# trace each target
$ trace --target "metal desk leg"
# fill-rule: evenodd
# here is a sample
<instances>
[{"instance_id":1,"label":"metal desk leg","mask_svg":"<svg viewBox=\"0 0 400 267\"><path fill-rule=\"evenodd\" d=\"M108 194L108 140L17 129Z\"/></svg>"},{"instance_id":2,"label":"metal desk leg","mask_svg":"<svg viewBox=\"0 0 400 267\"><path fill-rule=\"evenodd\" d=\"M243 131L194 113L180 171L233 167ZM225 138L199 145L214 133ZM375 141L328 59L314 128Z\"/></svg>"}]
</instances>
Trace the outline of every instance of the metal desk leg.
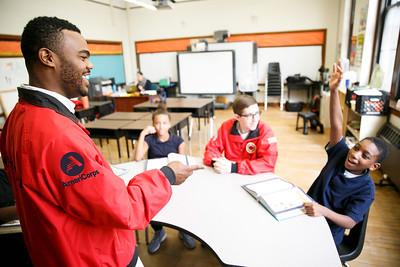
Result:
<instances>
[{"instance_id":1,"label":"metal desk leg","mask_svg":"<svg viewBox=\"0 0 400 267\"><path fill-rule=\"evenodd\" d=\"M117 141L118 153L120 160L121 158L121 153L119 139L118 137L116 140Z\"/></svg>"}]
</instances>

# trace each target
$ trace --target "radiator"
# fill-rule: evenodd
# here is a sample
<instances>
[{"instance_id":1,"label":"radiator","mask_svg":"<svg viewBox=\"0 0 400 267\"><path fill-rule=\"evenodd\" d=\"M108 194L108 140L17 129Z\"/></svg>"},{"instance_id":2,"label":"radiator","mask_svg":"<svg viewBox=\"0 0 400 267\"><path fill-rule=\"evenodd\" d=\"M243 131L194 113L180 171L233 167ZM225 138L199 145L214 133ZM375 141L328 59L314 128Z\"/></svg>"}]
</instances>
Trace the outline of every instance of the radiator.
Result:
<instances>
[{"instance_id":1,"label":"radiator","mask_svg":"<svg viewBox=\"0 0 400 267\"><path fill-rule=\"evenodd\" d=\"M388 158L382 163L382 172L385 178L389 178L398 189L400 189L400 129L397 128L390 123L386 123L378 132L377 136L383 139L387 144L389 152Z\"/></svg>"}]
</instances>

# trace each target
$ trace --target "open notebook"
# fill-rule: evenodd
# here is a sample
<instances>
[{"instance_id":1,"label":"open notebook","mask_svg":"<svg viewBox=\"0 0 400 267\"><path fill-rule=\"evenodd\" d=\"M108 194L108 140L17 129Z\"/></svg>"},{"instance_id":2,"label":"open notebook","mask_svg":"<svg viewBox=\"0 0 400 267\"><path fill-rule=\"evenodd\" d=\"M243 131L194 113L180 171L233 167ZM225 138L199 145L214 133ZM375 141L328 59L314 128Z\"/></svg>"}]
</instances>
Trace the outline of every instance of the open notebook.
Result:
<instances>
[{"instance_id":1,"label":"open notebook","mask_svg":"<svg viewBox=\"0 0 400 267\"><path fill-rule=\"evenodd\" d=\"M310 202L313 200L299 188L293 184L277 177L271 179L262 181L255 183L243 185L242 187L260 203L265 208L278 220L283 220L292 217L304 214L302 210L303 204L306 202Z\"/></svg>"},{"instance_id":2,"label":"open notebook","mask_svg":"<svg viewBox=\"0 0 400 267\"><path fill-rule=\"evenodd\" d=\"M159 169L164 166L165 166L170 162L175 161L179 161L184 164L186 165L190 165L189 159L187 155L184 154L170 153L166 158L152 159L146 161L146 165L145 169L148 170L155 169Z\"/></svg>"}]
</instances>

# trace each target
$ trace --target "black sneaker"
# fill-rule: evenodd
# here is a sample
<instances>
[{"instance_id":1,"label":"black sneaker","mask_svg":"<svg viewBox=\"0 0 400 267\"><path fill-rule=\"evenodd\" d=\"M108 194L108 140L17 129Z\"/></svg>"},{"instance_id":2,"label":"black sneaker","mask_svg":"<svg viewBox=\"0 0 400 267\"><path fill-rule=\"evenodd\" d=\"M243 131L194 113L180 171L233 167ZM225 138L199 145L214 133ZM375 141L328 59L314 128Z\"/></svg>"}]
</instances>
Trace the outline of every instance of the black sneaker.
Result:
<instances>
[{"instance_id":1,"label":"black sneaker","mask_svg":"<svg viewBox=\"0 0 400 267\"><path fill-rule=\"evenodd\" d=\"M149 244L148 247L148 251L151 255L152 254L158 251L162 242L166 239L167 235L163 228L160 230L155 232L153 238Z\"/></svg>"},{"instance_id":2,"label":"black sneaker","mask_svg":"<svg viewBox=\"0 0 400 267\"><path fill-rule=\"evenodd\" d=\"M181 240L182 239L184 246L189 249L193 249L197 246L196 245L195 239L188 235L182 232L179 232L179 236Z\"/></svg>"}]
</instances>

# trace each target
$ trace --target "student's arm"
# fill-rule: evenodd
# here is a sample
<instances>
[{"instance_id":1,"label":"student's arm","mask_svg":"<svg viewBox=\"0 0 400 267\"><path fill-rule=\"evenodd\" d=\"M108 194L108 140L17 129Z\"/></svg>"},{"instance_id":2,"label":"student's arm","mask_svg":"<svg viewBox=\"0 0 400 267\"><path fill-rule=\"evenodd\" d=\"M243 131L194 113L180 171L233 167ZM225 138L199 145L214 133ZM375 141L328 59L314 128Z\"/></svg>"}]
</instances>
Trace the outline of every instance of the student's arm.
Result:
<instances>
[{"instance_id":1,"label":"student's arm","mask_svg":"<svg viewBox=\"0 0 400 267\"><path fill-rule=\"evenodd\" d=\"M333 71L329 82L330 92L330 125L331 123L330 135L329 146L333 146L338 143L341 139L343 135L342 129L343 117L341 109L338 91L338 88L343 75L341 65L335 63L333 66Z\"/></svg>"},{"instance_id":2,"label":"student's arm","mask_svg":"<svg viewBox=\"0 0 400 267\"><path fill-rule=\"evenodd\" d=\"M223 126L221 126L218 131L218 135L212 138L211 138L206 146L204 154L204 158L203 160L204 164L208 166L212 166L213 159L222 157L222 154L224 150L224 133Z\"/></svg>"},{"instance_id":3,"label":"student's arm","mask_svg":"<svg viewBox=\"0 0 400 267\"><path fill-rule=\"evenodd\" d=\"M147 126L140 134L136 147L135 154L135 161L139 161L143 159L148 150L148 145L146 141L145 142L145 137L149 134L155 133L156 131L154 127L152 126Z\"/></svg>"},{"instance_id":4,"label":"student's arm","mask_svg":"<svg viewBox=\"0 0 400 267\"><path fill-rule=\"evenodd\" d=\"M354 221L351 217L337 213L315 202L304 203L304 210L307 215L312 216L323 216L331 221L337 225L346 229L350 229L354 227L356 225L356 221Z\"/></svg>"},{"instance_id":5,"label":"student's arm","mask_svg":"<svg viewBox=\"0 0 400 267\"><path fill-rule=\"evenodd\" d=\"M178 153L181 154L186 154L185 143L183 142L179 145L178 149Z\"/></svg>"}]
</instances>

